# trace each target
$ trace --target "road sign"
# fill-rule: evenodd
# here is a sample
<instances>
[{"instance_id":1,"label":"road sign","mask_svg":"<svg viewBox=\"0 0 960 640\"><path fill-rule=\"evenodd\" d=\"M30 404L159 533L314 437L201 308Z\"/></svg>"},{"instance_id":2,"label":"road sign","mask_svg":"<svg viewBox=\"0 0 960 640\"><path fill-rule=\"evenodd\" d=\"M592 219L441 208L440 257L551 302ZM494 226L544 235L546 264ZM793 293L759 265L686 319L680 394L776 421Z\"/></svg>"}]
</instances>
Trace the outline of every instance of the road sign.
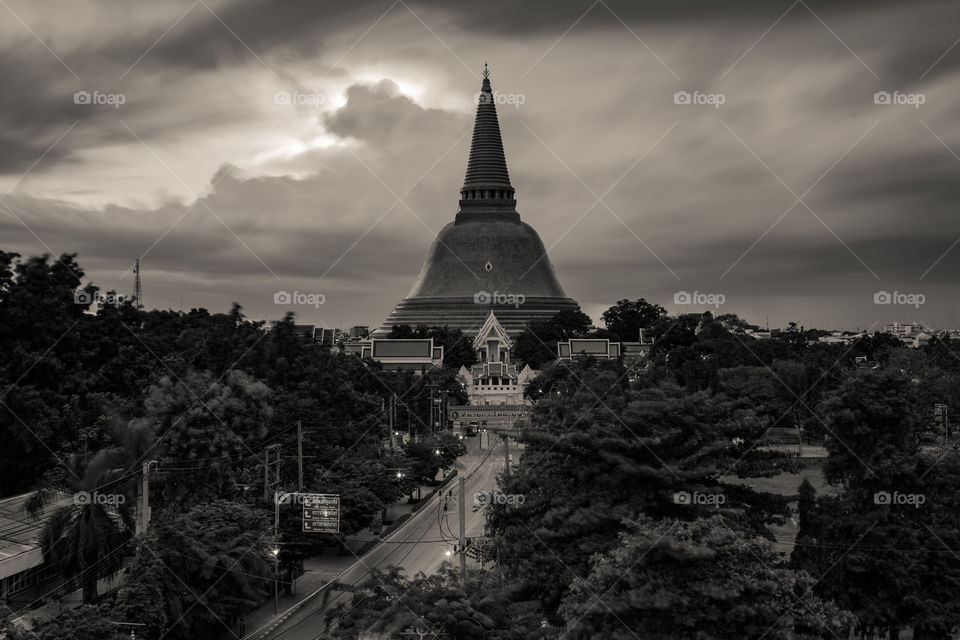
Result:
<instances>
[{"instance_id":1,"label":"road sign","mask_svg":"<svg viewBox=\"0 0 960 640\"><path fill-rule=\"evenodd\" d=\"M330 533L339 533L340 515L340 494L299 494L303 505L302 531L307 532Z\"/></svg>"},{"instance_id":2,"label":"road sign","mask_svg":"<svg viewBox=\"0 0 960 640\"><path fill-rule=\"evenodd\" d=\"M530 417L532 407L527 405L475 405L473 406L448 406L448 419L455 421L484 421L488 424L512 424L519 420Z\"/></svg>"}]
</instances>

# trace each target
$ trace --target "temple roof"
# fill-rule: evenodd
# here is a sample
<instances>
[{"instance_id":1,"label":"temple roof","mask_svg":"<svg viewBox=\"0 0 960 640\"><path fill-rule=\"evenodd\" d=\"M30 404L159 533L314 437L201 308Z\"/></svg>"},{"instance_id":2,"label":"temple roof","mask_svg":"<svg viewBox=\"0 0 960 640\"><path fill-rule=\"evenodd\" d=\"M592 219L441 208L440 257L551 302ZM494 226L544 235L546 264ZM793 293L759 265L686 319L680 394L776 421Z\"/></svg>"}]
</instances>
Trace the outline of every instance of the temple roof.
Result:
<instances>
[{"instance_id":1,"label":"temple roof","mask_svg":"<svg viewBox=\"0 0 960 640\"><path fill-rule=\"evenodd\" d=\"M464 189L476 186L495 186L507 188L511 187L494 99L488 71L485 67L481 90L478 100L473 136L464 185Z\"/></svg>"},{"instance_id":2,"label":"temple roof","mask_svg":"<svg viewBox=\"0 0 960 640\"><path fill-rule=\"evenodd\" d=\"M508 349L512 347L512 341L506 331L498 320L491 308L483 325L477 333L473 345L475 350L484 347L488 339L493 335Z\"/></svg>"},{"instance_id":3,"label":"temple roof","mask_svg":"<svg viewBox=\"0 0 960 640\"><path fill-rule=\"evenodd\" d=\"M514 190L509 177L492 88L489 77L489 71L485 66L481 90L477 97L477 108L469 158L464 183L461 189L461 208L492 207L501 207L512 212L515 206Z\"/></svg>"}]
</instances>

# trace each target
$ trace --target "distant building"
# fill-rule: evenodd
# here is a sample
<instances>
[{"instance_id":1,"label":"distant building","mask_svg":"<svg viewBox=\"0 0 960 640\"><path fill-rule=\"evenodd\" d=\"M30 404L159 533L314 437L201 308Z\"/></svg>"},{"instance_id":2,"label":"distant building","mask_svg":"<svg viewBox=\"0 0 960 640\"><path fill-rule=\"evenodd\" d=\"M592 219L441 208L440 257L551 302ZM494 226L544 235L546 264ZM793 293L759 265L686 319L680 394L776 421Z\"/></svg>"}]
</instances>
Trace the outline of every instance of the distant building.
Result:
<instances>
[{"instance_id":1,"label":"distant building","mask_svg":"<svg viewBox=\"0 0 960 640\"><path fill-rule=\"evenodd\" d=\"M638 358L644 358L648 356L652 348L653 344L651 338L650 342L624 342L620 343L620 350L625 359Z\"/></svg>"},{"instance_id":2,"label":"distant building","mask_svg":"<svg viewBox=\"0 0 960 640\"><path fill-rule=\"evenodd\" d=\"M933 336L926 332L921 332L913 337L911 346L915 347L915 348L924 346L931 340Z\"/></svg>"},{"instance_id":3,"label":"distant building","mask_svg":"<svg viewBox=\"0 0 960 640\"><path fill-rule=\"evenodd\" d=\"M639 344L646 345L651 347L654 343L654 337L649 334L649 329L639 328Z\"/></svg>"},{"instance_id":4,"label":"distant building","mask_svg":"<svg viewBox=\"0 0 960 640\"><path fill-rule=\"evenodd\" d=\"M60 574L58 567L45 565L39 541L40 534L48 519L61 507L72 503L72 497L62 494L58 495L54 501L46 506L36 519L29 517L25 509L26 502L33 494L27 493L0 500L0 526L5 531L0 540L0 598L7 603L30 603L43 594L33 593L38 586L54 578L59 578Z\"/></svg>"},{"instance_id":5,"label":"distant building","mask_svg":"<svg viewBox=\"0 0 960 640\"><path fill-rule=\"evenodd\" d=\"M925 325L916 322L908 324L896 322L882 326L880 331L891 334L902 339L911 339L918 334L929 331Z\"/></svg>"},{"instance_id":6,"label":"distant building","mask_svg":"<svg viewBox=\"0 0 960 640\"><path fill-rule=\"evenodd\" d=\"M353 325L349 330L349 338L354 339L367 338L370 332L369 330L369 326L361 325Z\"/></svg>"},{"instance_id":7,"label":"distant building","mask_svg":"<svg viewBox=\"0 0 960 640\"><path fill-rule=\"evenodd\" d=\"M422 371L442 367L444 354L443 346L435 346L433 338L413 339L402 339L374 338L372 339L348 342L343 345L344 352L354 354L363 358L370 358L382 364L385 370L397 371L402 370Z\"/></svg>"},{"instance_id":8,"label":"distant building","mask_svg":"<svg viewBox=\"0 0 960 640\"><path fill-rule=\"evenodd\" d=\"M617 342L612 342L608 339L603 339L573 338L566 341L557 343L558 357L559 360L570 360L576 357L583 356L591 356L603 359L616 358L621 355L621 343Z\"/></svg>"},{"instance_id":9,"label":"distant building","mask_svg":"<svg viewBox=\"0 0 960 640\"><path fill-rule=\"evenodd\" d=\"M895 322L884 326L880 330L896 337L906 346L915 348L927 344L932 338L934 332L921 323L916 322L908 324Z\"/></svg>"},{"instance_id":10,"label":"distant building","mask_svg":"<svg viewBox=\"0 0 960 640\"><path fill-rule=\"evenodd\" d=\"M314 342L316 338L316 326L313 324L294 324L294 333L303 336L308 342Z\"/></svg>"}]
</instances>

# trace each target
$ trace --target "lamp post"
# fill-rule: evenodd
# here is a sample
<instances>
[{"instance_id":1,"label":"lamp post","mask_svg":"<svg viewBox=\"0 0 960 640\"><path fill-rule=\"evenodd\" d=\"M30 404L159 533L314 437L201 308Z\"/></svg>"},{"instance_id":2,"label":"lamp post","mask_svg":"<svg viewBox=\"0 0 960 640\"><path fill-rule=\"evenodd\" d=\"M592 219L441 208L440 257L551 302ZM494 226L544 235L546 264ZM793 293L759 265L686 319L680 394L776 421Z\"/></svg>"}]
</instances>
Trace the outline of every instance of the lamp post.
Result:
<instances>
[{"instance_id":1,"label":"lamp post","mask_svg":"<svg viewBox=\"0 0 960 640\"><path fill-rule=\"evenodd\" d=\"M274 566L274 615L277 614L278 587L279 565L279 545L280 543L278 531L279 521L279 505L289 497L300 495L295 492L275 492L275 499L274 541L275 546L271 551L275 558Z\"/></svg>"},{"instance_id":2,"label":"lamp post","mask_svg":"<svg viewBox=\"0 0 960 640\"><path fill-rule=\"evenodd\" d=\"M279 561L279 548L275 546L272 550L275 559L274 586L274 615L277 616L278 596L278 583Z\"/></svg>"}]
</instances>

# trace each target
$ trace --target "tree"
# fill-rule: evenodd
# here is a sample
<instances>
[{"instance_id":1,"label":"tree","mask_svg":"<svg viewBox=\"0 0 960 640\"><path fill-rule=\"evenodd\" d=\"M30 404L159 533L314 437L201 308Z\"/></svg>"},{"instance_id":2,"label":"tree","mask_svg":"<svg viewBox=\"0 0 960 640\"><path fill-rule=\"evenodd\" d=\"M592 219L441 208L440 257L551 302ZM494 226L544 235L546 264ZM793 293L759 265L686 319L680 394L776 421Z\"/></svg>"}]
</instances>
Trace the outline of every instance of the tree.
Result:
<instances>
[{"instance_id":1,"label":"tree","mask_svg":"<svg viewBox=\"0 0 960 640\"><path fill-rule=\"evenodd\" d=\"M648 328L668 314L661 305L648 303L644 298L633 301L622 299L601 314L601 318L604 322L608 330L617 336L620 341L639 341L640 330Z\"/></svg>"},{"instance_id":2,"label":"tree","mask_svg":"<svg viewBox=\"0 0 960 640\"><path fill-rule=\"evenodd\" d=\"M548 320L531 322L526 329L514 338L511 357L514 361L528 365L535 370L539 369L545 364L557 359L557 342L567 340L573 337L583 337L587 335L592 320L587 315L578 310L563 310Z\"/></svg>"},{"instance_id":3,"label":"tree","mask_svg":"<svg viewBox=\"0 0 960 640\"><path fill-rule=\"evenodd\" d=\"M339 604L327 613L326 622L330 627L323 637L350 640L374 634L397 636L415 635L462 640L543 640L556 636L542 626L543 614L536 602L517 601L515 591L506 578L497 571L468 576L466 586L461 585L459 572L446 563L433 575L418 574L412 579L405 578L397 568L384 572L374 571L368 581L356 590L351 604Z\"/></svg>"},{"instance_id":4,"label":"tree","mask_svg":"<svg viewBox=\"0 0 960 640\"><path fill-rule=\"evenodd\" d=\"M749 466L755 474L761 474L765 463L770 474L775 464L736 441L747 430L755 432L764 428L750 409L722 397L705 393L689 394L674 385L636 391L628 385L621 365L617 361L585 359L546 368L530 387L544 390L528 426L522 429L517 439L525 444L524 461L511 476L501 481L503 493L526 496L522 505L493 505L489 521L503 542L503 553L517 582L527 587L520 597L541 599L548 610L557 606L567 589L568 580L557 580L557 575L586 575L589 555L609 551L616 542L624 520L642 513L655 518L692 518L718 510L716 501L712 507L684 503L676 497L682 492L725 496L720 510L732 522L757 534L765 532L765 524L786 514L786 504L742 487L727 487L719 478Z\"/></svg>"},{"instance_id":5,"label":"tree","mask_svg":"<svg viewBox=\"0 0 960 640\"><path fill-rule=\"evenodd\" d=\"M187 369L178 377L164 376L148 391L144 400L145 420L156 426L158 445L154 452L161 463L175 468L180 472L158 478L158 506L177 504L188 507L209 500L232 495L237 478L237 459L246 455L255 459L261 452L252 450L251 445L266 437L273 412L271 389L245 372L233 370L218 380L211 373Z\"/></svg>"},{"instance_id":6,"label":"tree","mask_svg":"<svg viewBox=\"0 0 960 640\"><path fill-rule=\"evenodd\" d=\"M195 506L186 512L156 523L156 553L166 567L176 575L181 586L164 589L168 600L167 618L174 621L170 637L185 638L215 637L239 617L261 603L266 597L272 582L272 557L268 558L265 541L270 532L263 513L238 504L224 501L216 501Z\"/></svg>"},{"instance_id":7,"label":"tree","mask_svg":"<svg viewBox=\"0 0 960 640\"><path fill-rule=\"evenodd\" d=\"M874 488L882 489L878 481L903 488L914 484L919 443L917 421L910 405L911 386L908 380L897 372L881 372L865 371L851 377L838 389L827 397L823 404L823 417L828 437L826 443L829 456L824 467L825 476L829 482L843 488L867 491Z\"/></svg>"},{"instance_id":8,"label":"tree","mask_svg":"<svg viewBox=\"0 0 960 640\"><path fill-rule=\"evenodd\" d=\"M112 511L102 504L90 502L59 507L48 519L41 533L40 542L45 562L60 566L62 575L69 579L78 578L83 590L83 603L94 604L98 598L97 582L101 578L117 574L121 568L122 556L118 553L129 538L129 531L133 523L128 517L121 526L116 520Z\"/></svg>"},{"instance_id":9,"label":"tree","mask_svg":"<svg viewBox=\"0 0 960 640\"><path fill-rule=\"evenodd\" d=\"M410 475L420 482L432 482L441 468L449 468L453 463L455 459L466 452L466 448L460 439L450 434L444 434L439 436L409 441L403 448L403 453L409 461Z\"/></svg>"},{"instance_id":10,"label":"tree","mask_svg":"<svg viewBox=\"0 0 960 640\"><path fill-rule=\"evenodd\" d=\"M954 450L932 453L918 446L924 427L918 422L912 401L913 385L900 371L861 371L828 395L823 404L823 416L829 436L825 478L840 490L838 497L821 496L813 507L808 496L802 523L805 543L812 545L807 552L794 554L794 563L822 577L816 591L856 614L863 636L882 632L896 639L903 627L912 627L916 640L944 639L960 624L960 606L950 594L960 585L960 559L950 551L960 545L960 522L954 500L960 489L960 460Z\"/></svg>"},{"instance_id":11,"label":"tree","mask_svg":"<svg viewBox=\"0 0 960 640\"><path fill-rule=\"evenodd\" d=\"M784 640L842 637L852 618L812 594L813 579L804 572L795 572L780 565L778 554L768 540L734 531L722 517L716 516L691 522L639 520L629 522L616 548L593 559L588 577L575 579L561 609L567 625L563 636L575 639L601 638L613 640L635 639L635 630L643 629L643 637L655 640L770 638Z\"/></svg>"},{"instance_id":12,"label":"tree","mask_svg":"<svg viewBox=\"0 0 960 640\"><path fill-rule=\"evenodd\" d=\"M127 579L120 588L112 608L111 616L118 621L144 624L137 631L137 637L146 640L158 640L165 632L169 620L166 609L164 574L166 570L162 565L155 549L159 546L155 535L149 535L138 540L136 550L127 568Z\"/></svg>"},{"instance_id":13,"label":"tree","mask_svg":"<svg viewBox=\"0 0 960 640\"><path fill-rule=\"evenodd\" d=\"M121 550L130 539L134 526L133 506L136 498L136 476L123 467L114 466L120 461L128 460L133 451L142 449L145 432L137 432L128 438L123 446L103 451L86 465L74 455L65 473L50 475L46 484L38 489L25 504L25 512L32 517L38 517L54 498L72 493L72 503L58 506L46 520L40 533L40 543L45 562L60 566L63 577L70 579L78 578L83 590L83 603L95 604L98 598L97 583L99 579L116 574L122 567Z\"/></svg>"},{"instance_id":14,"label":"tree","mask_svg":"<svg viewBox=\"0 0 960 640\"><path fill-rule=\"evenodd\" d=\"M75 608L69 608L65 610L52 620L41 625L37 631L29 636L30 640L125 640L129 638L129 632L124 630L120 625L111 624L109 609L104 606L81 605ZM19 640L15 637L9 640Z\"/></svg>"}]
</instances>

